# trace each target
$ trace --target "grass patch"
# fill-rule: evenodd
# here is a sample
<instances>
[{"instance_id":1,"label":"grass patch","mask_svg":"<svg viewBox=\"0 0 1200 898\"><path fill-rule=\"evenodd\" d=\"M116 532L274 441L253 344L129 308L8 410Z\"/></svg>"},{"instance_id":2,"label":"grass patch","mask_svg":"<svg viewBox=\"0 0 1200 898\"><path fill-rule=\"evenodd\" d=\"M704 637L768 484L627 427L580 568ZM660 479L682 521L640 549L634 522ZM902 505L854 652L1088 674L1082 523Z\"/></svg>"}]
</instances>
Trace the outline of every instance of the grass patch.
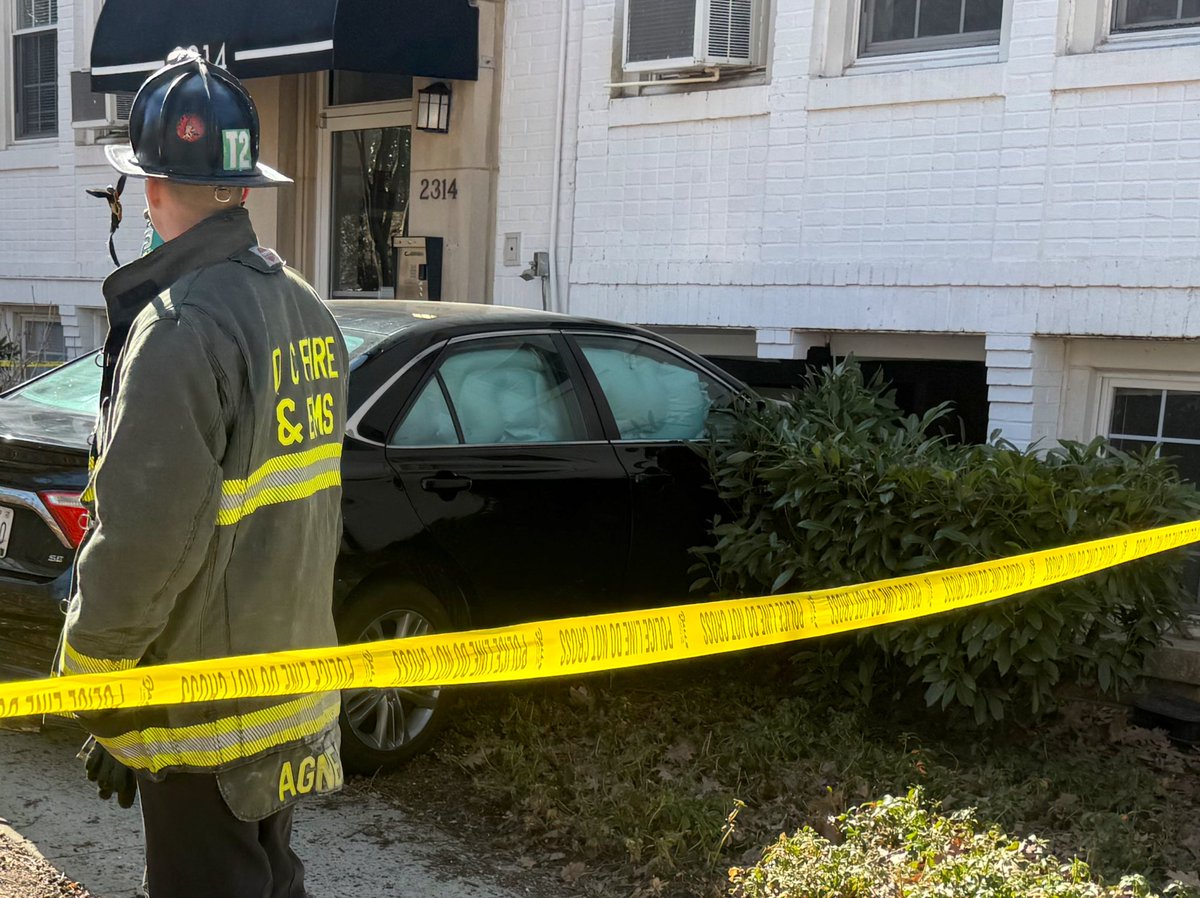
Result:
<instances>
[{"instance_id":1,"label":"grass patch","mask_svg":"<svg viewBox=\"0 0 1200 898\"><path fill-rule=\"evenodd\" d=\"M1037 834L1058 857L1083 859L1105 882L1140 873L1157 886L1200 870L1200 755L1178 751L1157 734L1128 727L1120 709L1076 702L1036 726L974 726L962 717L894 706L866 707L798 690L786 653L759 653L531 686L478 689L463 695L456 720L431 763L456 768L471 781L471 799L512 852L557 869L585 893L600 895L717 895L726 892L729 867L753 865L780 834L809 826L824 837L839 838L832 818L866 801L918 787L943 813L975 807L979 819L1021 837Z\"/></svg>"}]
</instances>

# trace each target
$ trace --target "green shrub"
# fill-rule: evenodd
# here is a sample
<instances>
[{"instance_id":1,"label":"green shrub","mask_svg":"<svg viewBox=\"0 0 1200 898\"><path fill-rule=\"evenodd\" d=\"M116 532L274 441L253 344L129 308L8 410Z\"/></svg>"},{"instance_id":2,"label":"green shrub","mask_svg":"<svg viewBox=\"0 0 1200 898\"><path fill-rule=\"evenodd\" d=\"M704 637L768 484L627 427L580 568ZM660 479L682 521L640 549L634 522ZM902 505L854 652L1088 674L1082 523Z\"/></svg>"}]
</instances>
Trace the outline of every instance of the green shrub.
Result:
<instances>
[{"instance_id":1,"label":"green shrub","mask_svg":"<svg viewBox=\"0 0 1200 898\"><path fill-rule=\"evenodd\" d=\"M878 379L866 384L860 368L851 361L821 374L789 404L748 407L735 413L729 439L708 447L718 490L733 514L715 525L716 546L699 552L711 576L701 581L730 596L825 588L970 563L1193 519L1200 511L1197 493L1163 460L1120 452L1100 439L1086 445L1070 443L1042 452L1020 450L1000 440L981 446L961 445L930 433L946 412L942 407L921 418L903 416ZM1179 617L1185 597L1178 551L986 606L821 641L802 655L804 678L847 691L864 700L897 695L919 684L928 705L965 707L980 722L1003 717L1011 702L1036 714L1049 706L1061 681L1095 684L1106 693L1128 687L1140 672L1144 658Z\"/></svg>"},{"instance_id":2,"label":"green shrub","mask_svg":"<svg viewBox=\"0 0 1200 898\"><path fill-rule=\"evenodd\" d=\"M627 896L656 877L665 883L661 898L706 898L726 892L729 866L750 866L779 835L808 825L831 837L828 820L875 796L903 794L916 784L944 814L970 807L983 819L1010 832L1039 834L1058 857L1080 857L1106 882L1136 872L1159 886L1169 879L1194 878L1200 867L1200 754L1173 749L1164 735L1127 727L1123 710L1087 702L1064 702L1058 713L1032 727L1010 722L986 734L953 725L921 708L868 708L837 695L798 694L788 681L786 650L766 650L563 680L467 689L436 759L427 756L392 777L394 793L413 813L473 818L504 840L509 857L548 855L558 864L586 863L588 895ZM437 768L462 770L463 780L448 785ZM733 831L726 829L726 817L744 801ZM430 782L443 801L429 804Z\"/></svg>"},{"instance_id":3,"label":"green shrub","mask_svg":"<svg viewBox=\"0 0 1200 898\"><path fill-rule=\"evenodd\" d=\"M769 847L757 867L729 871L737 898L901 898L1090 898L1151 898L1156 894L1142 877L1125 877L1114 887L1093 882L1087 865L1078 859L1065 864L1047 853L1044 843L1034 837L1018 841L994 827L982 828L971 811L960 811L946 818L924 808L920 790L911 790L906 797L889 797L854 808L835 819L844 841L837 845L808 828ZM1165 893L1183 895L1183 889L1172 884Z\"/></svg>"}]
</instances>

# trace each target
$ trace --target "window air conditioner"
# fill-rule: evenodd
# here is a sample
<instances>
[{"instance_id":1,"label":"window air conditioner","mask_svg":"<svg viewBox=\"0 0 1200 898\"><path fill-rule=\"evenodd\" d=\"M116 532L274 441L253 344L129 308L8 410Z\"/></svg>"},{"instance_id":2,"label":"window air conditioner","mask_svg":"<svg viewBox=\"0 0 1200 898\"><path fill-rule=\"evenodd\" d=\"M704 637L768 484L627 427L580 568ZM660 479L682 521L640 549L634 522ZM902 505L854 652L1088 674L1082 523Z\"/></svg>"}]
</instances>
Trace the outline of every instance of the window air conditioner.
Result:
<instances>
[{"instance_id":1,"label":"window air conditioner","mask_svg":"<svg viewBox=\"0 0 1200 898\"><path fill-rule=\"evenodd\" d=\"M105 94L93 92L91 88L91 75L89 71L71 71L72 124L75 129L106 129L127 126L134 94L130 93Z\"/></svg>"},{"instance_id":2,"label":"window air conditioner","mask_svg":"<svg viewBox=\"0 0 1200 898\"><path fill-rule=\"evenodd\" d=\"M673 72L720 66L741 67L760 65L762 0L626 0L623 67L626 72Z\"/></svg>"}]
</instances>

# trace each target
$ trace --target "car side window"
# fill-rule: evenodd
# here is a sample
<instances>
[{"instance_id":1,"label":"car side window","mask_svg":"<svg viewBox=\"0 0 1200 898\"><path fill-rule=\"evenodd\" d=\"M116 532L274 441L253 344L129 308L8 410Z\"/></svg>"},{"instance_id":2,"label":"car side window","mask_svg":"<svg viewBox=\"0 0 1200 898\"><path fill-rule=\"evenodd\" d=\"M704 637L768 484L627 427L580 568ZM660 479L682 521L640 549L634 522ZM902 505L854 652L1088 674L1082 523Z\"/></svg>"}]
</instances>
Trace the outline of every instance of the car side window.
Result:
<instances>
[{"instance_id":1,"label":"car side window","mask_svg":"<svg viewBox=\"0 0 1200 898\"><path fill-rule=\"evenodd\" d=\"M542 334L470 341L451 348L393 434L389 444L394 447L434 446L451 444L488 445L585 441L587 434L581 407L567 368L552 339Z\"/></svg>"},{"instance_id":2,"label":"car side window","mask_svg":"<svg viewBox=\"0 0 1200 898\"><path fill-rule=\"evenodd\" d=\"M423 447L454 445L460 442L440 377L435 376L428 381L409 411L395 431L389 445L396 447Z\"/></svg>"},{"instance_id":3,"label":"car side window","mask_svg":"<svg viewBox=\"0 0 1200 898\"><path fill-rule=\"evenodd\" d=\"M622 441L677 441L705 439L714 428L714 411L730 407L734 393L705 372L670 352L639 340L614 337L577 335L575 339L598 381L614 417Z\"/></svg>"}]
</instances>

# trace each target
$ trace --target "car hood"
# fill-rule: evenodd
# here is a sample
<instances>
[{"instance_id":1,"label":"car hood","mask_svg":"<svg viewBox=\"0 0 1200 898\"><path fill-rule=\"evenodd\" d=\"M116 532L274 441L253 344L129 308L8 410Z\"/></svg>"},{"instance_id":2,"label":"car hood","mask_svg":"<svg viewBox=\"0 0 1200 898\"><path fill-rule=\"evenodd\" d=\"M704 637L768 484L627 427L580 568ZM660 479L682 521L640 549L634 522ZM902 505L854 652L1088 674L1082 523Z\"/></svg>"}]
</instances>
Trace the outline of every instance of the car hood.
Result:
<instances>
[{"instance_id":1,"label":"car hood","mask_svg":"<svg viewBox=\"0 0 1200 898\"><path fill-rule=\"evenodd\" d=\"M16 397L6 399L0 399L0 441L30 445L64 448L86 452L96 419L93 415L59 409Z\"/></svg>"}]
</instances>

